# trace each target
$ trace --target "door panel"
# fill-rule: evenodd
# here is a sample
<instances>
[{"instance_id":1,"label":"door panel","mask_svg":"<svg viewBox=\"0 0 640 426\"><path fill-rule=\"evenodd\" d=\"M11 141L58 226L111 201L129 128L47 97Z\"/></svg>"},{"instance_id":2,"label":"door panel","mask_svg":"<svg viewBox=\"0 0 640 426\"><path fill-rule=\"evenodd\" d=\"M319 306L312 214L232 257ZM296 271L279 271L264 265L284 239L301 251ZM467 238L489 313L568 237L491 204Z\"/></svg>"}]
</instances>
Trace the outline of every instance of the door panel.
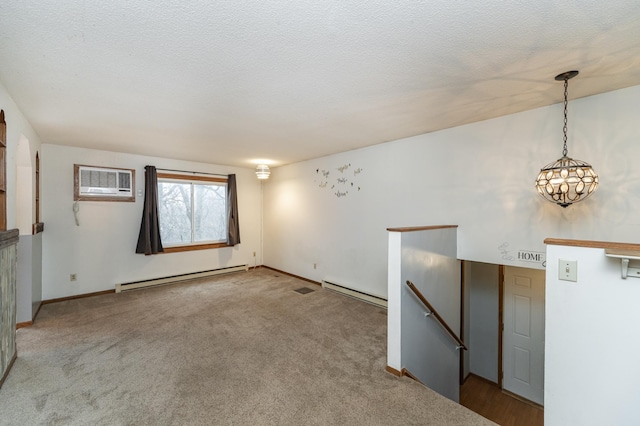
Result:
<instances>
[{"instance_id":1,"label":"door panel","mask_svg":"<svg viewBox=\"0 0 640 426\"><path fill-rule=\"evenodd\" d=\"M514 347L514 378L521 381L526 383L530 383L530 352L524 348Z\"/></svg>"},{"instance_id":2,"label":"door panel","mask_svg":"<svg viewBox=\"0 0 640 426\"><path fill-rule=\"evenodd\" d=\"M519 268L506 266L504 276L504 323L503 346L503 385L504 389L539 404L543 405L544 381L544 303L545 271L523 268Z\"/></svg>"},{"instance_id":3,"label":"door panel","mask_svg":"<svg viewBox=\"0 0 640 426\"><path fill-rule=\"evenodd\" d=\"M529 297L525 297L517 295L514 298L515 307L514 308L514 333L515 333L524 338L530 338L530 329L531 301Z\"/></svg>"}]
</instances>

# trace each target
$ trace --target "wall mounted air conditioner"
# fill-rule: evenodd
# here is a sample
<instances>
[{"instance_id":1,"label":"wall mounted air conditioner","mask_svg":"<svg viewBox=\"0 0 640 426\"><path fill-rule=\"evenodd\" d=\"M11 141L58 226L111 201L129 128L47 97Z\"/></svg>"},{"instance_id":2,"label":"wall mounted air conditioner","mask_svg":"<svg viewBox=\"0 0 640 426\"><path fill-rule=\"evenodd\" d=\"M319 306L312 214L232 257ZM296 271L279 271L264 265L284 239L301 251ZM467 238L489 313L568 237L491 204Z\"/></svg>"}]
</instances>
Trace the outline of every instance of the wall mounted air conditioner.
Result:
<instances>
[{"instance_id":1,"label":"wall mounted air conditioner","mask_svg":"<svg viewBox=\"0 0 640 426\"><path fill-rule=\"evenodd\" d=\"M135 170L106 167L100 167L81 165L74 165L75 190L74 199L81 201L93 200L94 201L135 201Z\"/></svg>"}]
</instances>

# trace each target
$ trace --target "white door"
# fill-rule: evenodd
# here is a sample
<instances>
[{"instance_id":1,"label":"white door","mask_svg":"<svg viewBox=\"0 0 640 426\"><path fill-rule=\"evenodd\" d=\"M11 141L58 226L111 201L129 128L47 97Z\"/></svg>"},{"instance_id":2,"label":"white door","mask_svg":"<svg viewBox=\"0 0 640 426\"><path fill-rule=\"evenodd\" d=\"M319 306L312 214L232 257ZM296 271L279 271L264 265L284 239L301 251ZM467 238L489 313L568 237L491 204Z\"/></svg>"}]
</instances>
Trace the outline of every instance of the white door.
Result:
<instances>
[{"instance_id":1,"label":"white door","mask_svg":"<svg viewBox=\"0 0 640 426\"><path fill-rule=\"evenodd\" d=\"M504 266L504 322L503 345L503 388L508 391L534 402L543 405L544 381L544 315L545 271L541 270Z\"/></svg>"}]
</instances>

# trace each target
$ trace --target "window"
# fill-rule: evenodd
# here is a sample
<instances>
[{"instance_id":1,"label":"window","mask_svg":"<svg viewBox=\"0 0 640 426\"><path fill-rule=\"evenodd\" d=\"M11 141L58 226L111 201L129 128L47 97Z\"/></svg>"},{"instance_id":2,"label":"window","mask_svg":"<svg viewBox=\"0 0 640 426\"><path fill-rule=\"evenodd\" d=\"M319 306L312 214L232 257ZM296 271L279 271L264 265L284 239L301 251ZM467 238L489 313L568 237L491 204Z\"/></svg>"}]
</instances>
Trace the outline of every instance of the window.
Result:
<instances>
[{"instance_id":1,"label":"window","mask_svg":"<svg viewBox=\"0 0 640 426\"><path fill-rule=\"evenodd\" d=\"M223 178L193 176L158 173L158 211L161 237L165 252L191 250L220 247L227 246L228 225L227 212L227 179Z\"/></svg>"}]
</instances>

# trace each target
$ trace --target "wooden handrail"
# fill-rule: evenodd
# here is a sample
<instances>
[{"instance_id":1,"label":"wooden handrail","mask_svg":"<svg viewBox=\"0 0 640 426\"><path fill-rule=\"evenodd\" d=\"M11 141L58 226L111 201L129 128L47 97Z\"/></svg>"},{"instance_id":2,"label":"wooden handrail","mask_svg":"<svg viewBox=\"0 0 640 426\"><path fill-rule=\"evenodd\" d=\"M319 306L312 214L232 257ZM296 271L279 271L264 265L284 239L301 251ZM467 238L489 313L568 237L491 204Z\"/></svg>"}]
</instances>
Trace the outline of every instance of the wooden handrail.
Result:
<instances>
[{"instance_id":1,"label":"wooden handrail","mask_svg":"<svg viewBox=\"0 0 640 426\"><path fill-rule=\"evenodd\" d=\"M450 327L444 319L440 315L436 310L428 301L420 291L411 281L407 280L406 283L409 287L420 300L428 309L430 314L433 314L438 321L448 333L455 341L459 347L465 350L468 350L467 346L464 343Z\"/></svg>"}]
</instances>

